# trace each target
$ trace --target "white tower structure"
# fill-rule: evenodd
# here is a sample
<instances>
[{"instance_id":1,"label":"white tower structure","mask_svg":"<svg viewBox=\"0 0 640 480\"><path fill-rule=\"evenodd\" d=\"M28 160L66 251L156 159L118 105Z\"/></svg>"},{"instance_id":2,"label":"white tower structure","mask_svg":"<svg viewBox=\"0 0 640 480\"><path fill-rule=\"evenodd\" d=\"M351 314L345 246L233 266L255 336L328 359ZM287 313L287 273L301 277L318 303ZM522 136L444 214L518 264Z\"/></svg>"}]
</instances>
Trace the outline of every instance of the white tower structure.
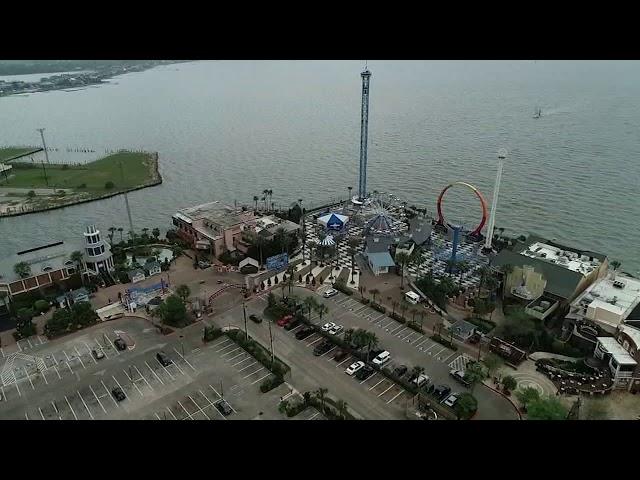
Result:
<instances>
[{"instance_id":1,"label":"white tower structure","mask_svg":"<svg viewBox=\"0 0 640 480\"><path fill-rule=\"evenodd\" d=\"M496 210L503 167L507 154L507 150L503 148L498 150L498 168L494 188L491 208L488 228L487 229L485 243L483 250L486 254L492 250L492 239L494 230Z\"/></svg>"},{"instance_id":2,"label":"white tower structure","mask_svg":"<svg viewBox=\"0 0 640 480\"><path fill-rule=\"evenodd\" d=\"M86 272L93 275L99 275L103 272L110 272L115 270L115 266L109 244L101 236L100 232L94 224L86 227L84 234L85 241L84 256L83 254Z\"/></svg>"}]
</instances>

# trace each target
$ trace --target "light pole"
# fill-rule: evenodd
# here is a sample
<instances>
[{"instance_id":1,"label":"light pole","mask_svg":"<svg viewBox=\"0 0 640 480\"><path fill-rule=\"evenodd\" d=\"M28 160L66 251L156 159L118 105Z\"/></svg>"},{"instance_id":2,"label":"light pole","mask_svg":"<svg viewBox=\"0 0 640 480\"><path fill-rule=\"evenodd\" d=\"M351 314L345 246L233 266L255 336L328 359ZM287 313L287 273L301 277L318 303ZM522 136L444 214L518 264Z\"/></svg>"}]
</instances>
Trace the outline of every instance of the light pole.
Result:
<instances>
[{"instance_id":1,"label":"light pole","mask_svg":"<svg viewBox=\"0 0 640 480\"><path fill-rule=\"evenodd\" d=\"M246 311L246 304L243 300L243 305L242 303L243 309L244 322L245 330L245 340L248 340L247 320Z\"/></svg>"},{"instance_id":2,"label":"light pole","mask_svg":"<svg viewBox=\"0 0 640 480\"><path fill-rule=\"evenodd\" d=\"M48 153L44 136L44 128L35 129L40 132L42 142L43 146L44 154L45 152L46 163L49 164L50 162L49 163Z\"/></svg>"}]
</instances>

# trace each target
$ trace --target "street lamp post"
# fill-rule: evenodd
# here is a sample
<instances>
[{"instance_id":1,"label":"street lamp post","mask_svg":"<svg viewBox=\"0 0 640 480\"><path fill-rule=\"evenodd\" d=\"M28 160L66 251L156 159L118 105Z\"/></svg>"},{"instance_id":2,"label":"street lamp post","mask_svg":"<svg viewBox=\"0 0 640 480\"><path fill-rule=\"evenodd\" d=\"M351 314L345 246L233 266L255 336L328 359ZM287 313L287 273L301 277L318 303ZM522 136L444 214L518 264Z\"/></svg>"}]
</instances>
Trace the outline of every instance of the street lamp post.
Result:
<instances>
[{"instance_id":1,"label":"street lamp post","mask_svg":"<svg viewBox=\"0 0 640 480\"><path fill-rule=\"evenodd\" d=\"M245 340L249 339L248 338L247 322L246 309L246 304L243 300L243 314L244 318L245 334Z\"/></svg>"}]
</instances>

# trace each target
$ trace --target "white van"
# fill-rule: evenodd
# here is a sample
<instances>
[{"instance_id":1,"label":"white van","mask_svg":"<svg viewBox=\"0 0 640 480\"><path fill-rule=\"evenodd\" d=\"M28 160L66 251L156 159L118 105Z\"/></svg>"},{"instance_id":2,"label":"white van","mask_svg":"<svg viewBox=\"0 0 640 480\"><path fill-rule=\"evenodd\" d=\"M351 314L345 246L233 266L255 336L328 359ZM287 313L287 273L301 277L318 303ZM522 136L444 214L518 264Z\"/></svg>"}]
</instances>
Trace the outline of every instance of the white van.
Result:
<instances>
[{"instance_id":1,"label":"white van","mask_svg":"<svg viewBox=\"0 0 640 480\"><path fill-rule=\"evenodd\" d=\"M405 300L410 303L415 305L415 304L419 303L420 299L420 296L416 293L412 291L409 291L405 293Z\"/></svg>"},{"instance_id":2,"label":"white van","mask_svg":"<svg viewBox=\"0 0 640 480\"><path fill-rule=\"evenodd\" d=\"M372 361L374 365L381 366L383 365L390 360L390 354L388 351L384 351L378 355Z\"/></svg>"}]
</instances>

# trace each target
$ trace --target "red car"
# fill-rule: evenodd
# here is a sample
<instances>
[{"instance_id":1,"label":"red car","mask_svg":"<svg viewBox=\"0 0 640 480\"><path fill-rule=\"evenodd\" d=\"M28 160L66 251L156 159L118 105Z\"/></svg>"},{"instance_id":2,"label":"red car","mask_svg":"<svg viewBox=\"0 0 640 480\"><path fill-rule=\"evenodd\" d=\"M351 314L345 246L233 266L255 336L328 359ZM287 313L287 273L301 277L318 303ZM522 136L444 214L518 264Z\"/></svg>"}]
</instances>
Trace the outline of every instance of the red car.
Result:
<instances>
[{"instance_id":1,"label":"red car","mask_svg":"<svg viewBox=\"0 0 640 480\"><path fill-rule=\"evenodd\" d=\"M293 315L286 315L279 320L277 321L277 325L280 326L284 326L286 325L294 319Z\"/></svg>"}]
</instances>

